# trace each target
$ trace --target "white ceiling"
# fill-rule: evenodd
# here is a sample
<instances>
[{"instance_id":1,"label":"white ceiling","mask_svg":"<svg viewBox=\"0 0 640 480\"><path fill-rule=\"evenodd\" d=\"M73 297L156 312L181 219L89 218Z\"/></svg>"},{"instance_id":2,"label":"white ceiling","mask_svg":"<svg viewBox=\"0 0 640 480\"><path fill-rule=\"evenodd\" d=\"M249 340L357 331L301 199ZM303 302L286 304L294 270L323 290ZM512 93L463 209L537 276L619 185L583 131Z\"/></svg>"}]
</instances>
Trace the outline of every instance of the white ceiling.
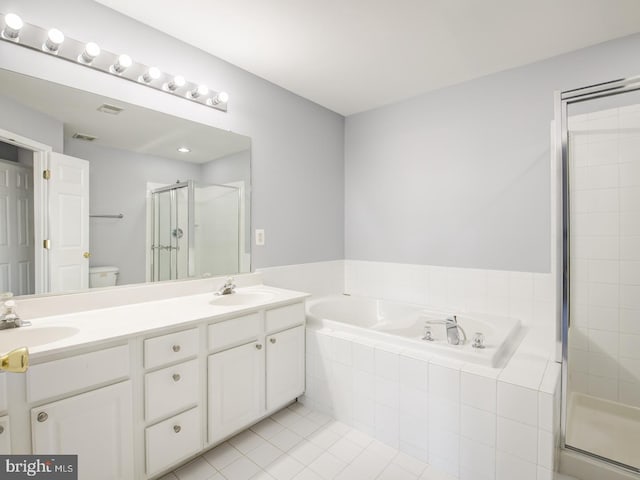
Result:
<instances>
[{"instance_id":1,"label":"white ceiling","mask_svg":"<svg viewBox=\"0 0 640 480\"><path fill-rule=\"evenodd\" d=\"M250 148L250 138L237 134L112 99L91 93L35 78L0 69L0 82L3 94L34 110L39 111L63 123L65 139L76 133L88 134L97 137L94 143L101 145L158 157L195 163L204 163ZM113 105L124 109L117 115L104 114L96 109L104 104ZM177 151L179 146L188 146L192 151L185 154Z\"/></svg>"},{"instance_id":2,"label":"white ceiling","mask_svg":"<svg viewBox=\"0 0 640 480\"><path fill-rule=\"evenodd\" d=\"M640 0L256 0L98 0L101 3L182 40L343 115L357 113L436 89L539 60L640 31Z\"/></svg>"}]
</instances>

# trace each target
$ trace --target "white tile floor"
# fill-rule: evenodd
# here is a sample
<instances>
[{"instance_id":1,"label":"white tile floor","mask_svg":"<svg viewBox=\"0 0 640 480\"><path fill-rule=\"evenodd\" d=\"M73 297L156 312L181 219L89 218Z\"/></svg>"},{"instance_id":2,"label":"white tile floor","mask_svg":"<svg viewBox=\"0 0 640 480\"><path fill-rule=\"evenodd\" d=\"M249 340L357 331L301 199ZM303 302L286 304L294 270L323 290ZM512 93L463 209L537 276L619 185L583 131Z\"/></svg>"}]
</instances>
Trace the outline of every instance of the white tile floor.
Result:
<instances>
[{"instance_id":1,"label":"white tile floor","mask_svg":"<svg viewBox=\"0 0 640 480\"><path fill-rule=\"evenodd\" d=\"M204 454L158 480L374 480L451 480L449 476L410 456L396 450L361 432L316 411L311 410L299 403L294 403Z\"/></svg>"}]
</instances>

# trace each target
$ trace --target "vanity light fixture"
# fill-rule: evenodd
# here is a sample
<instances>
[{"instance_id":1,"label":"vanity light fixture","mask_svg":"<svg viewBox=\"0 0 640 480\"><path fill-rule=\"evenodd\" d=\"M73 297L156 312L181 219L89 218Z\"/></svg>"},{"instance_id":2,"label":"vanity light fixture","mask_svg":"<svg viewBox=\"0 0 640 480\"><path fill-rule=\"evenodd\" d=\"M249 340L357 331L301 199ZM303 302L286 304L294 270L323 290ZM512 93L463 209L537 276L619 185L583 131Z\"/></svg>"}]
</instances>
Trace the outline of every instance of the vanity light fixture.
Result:
<instances>
[{"instance_id":1,"label":"vanity light fixture","mask_svg":"<svg viewBox=\"0 0 640 480\"><path fill-rule=\"evenodd\" d=\"M218 94L211 98L207 100L208 104L213 106L218 105L222 103L227 103L229 99L229 95L225 92L219 92Z\"/></svg>"},{"instance_id":2,"label":"vanity light fixture","mask_svg":"<svg viewBox=\"0 0 640 480\"><path fill-rule=\"evenodd\" d=\"M1 33L2 38L18 42L19 38L20 32L24 25L23 21L17 14L10 13L5 16L4 20L5 26Z\"/></svg>"},{"instance_id":3,"label":"vanity light fixture","mask_svg":"<svg viewBox=\"0 0 640 480\"><path fill-rule=\"evenodd\" d=\"M151 67L140 77L140 81L145 83L147 84L158 79L161 75L161 71L156 67Z\"/></svg>"},{"instance_id":4,"label":"vanity light fixture","mask_svg":"<svg viewBox=\"0 0 640 480\"><path fill-rule=\"evenodd\" d=\"M177 148L177 151L181 153L188 153L192 150L191 149L185 146L180 146L182 147Z\"/></svg>"},{"instance_id":5,"label":"vanity light fixture","mask_svg":"<svg viewBox=\"0 0 640 480\"><path fill-rule=\"evenodd\" d=\"M47 37L45 42L42 47L44 51L49 53L56 54L58 53L60 47L64 41L65 37L63 33L59 30L55 28L51 28L47 33Z\"/></svg>"},{"instance_id":6,"label":"vanity light fixture","mask_svg":"<svg viewBox=\"0 0 640 480\"><path fill-rule=\"evenodd\" d=\"M203 84L200 84L194 89L189 92L188 95L189 96L194 99L197 99L202 96L206 96L209 92L209 90L207 86Z\"/></svg>"},{"instance_id":7,"label":"vanity light fixture","mask_svg":"<svg viewBox=\"0 0 640 480\"><path fill-rule=\"evenodd\" d=\"M61 30L55 28L47 29L25 22L15 13L0 14L0 41L10 42L15 45L44 53L56 58L72 62L76 65L119 77L146 87L152 88L183 99L227 113L229 97L224 91L211 91L203 84L188 81L182 76L162 71L156 67L147 65L134 61L129 55L110 52L102 49L94 42L87 43L65 36Z\"/></svg>"},{"instance_id":8,"label":"vanity light fixture","mask_svg":"<svg viewBox=\"0 0 640 480\"><path fill-rule=\"evenodd\" d=\"M85 46L84 50L78 58L81 63L90 64L100 55L101 51L100 47L94 42L88 42Z\"/></svg>"},{"instance_id":9,"label":"vanity light fixture","mask_svg":"<svg viewBox=\"0 0 640 480\"><path fill-rule=\"evenodd\" d=\"M120 54L116 61L110 68L110 72L117 74L121 74L131 66L133 62L130 56L125 54Z\"/></svg>"},{"instance_id":10,"label":"vanity light fixture","mask_svg":"<svg viewBox=\"0 0 640 480\"><path fill-rule=\"evenodd\" d=\"M185 78L182 76L178 75L174 77L173 78L173 79L166 84L166 87L169 91L174 92L178 89L184 87L186 83Z\"/></svg>"}]
</instances>

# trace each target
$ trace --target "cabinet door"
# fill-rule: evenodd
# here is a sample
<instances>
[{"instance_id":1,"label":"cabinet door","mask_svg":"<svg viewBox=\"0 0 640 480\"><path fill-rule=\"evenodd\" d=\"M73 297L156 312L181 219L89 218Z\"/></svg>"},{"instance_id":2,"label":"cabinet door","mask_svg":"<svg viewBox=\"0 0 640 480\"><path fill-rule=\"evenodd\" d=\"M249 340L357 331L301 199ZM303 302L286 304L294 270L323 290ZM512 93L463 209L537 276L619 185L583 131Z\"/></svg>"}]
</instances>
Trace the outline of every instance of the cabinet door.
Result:
<instances>
[{"instance_id":1,"label":"cabinet door","mask_svg":"<svg viewBox=\"0 0 640 480\"><path fill-rule=\"evenodd\" d=\"M267 410L272 410L289 402L304 392L305 382L305 326L299 326L267 337L266 372Z\"/></svg>"},{"instance_id":2,"label":"cabinet door","mask_svg":"<svg viewBox=\"0 0 640 480\"><path fill-rule=\"evenodd\" d=\"M262 344L258 342L253 342L248 344L237 347L209 356L208 363L209 441L214 442L253 422L264 412L264 349Z\"/></svg>"},{"instance_id":3,"label":"cabinet door","mask_svg":"<svg viewBox=\"0 0 640 480\"><path fill-rule=\"evenodd\" d=\"M11 454L11 443L10 428L10 424L9 415L0 417L0 455L7 455Z\"/></svg>"},{"instance_id":4,"label":"cabinet door","mask_svg":"<svg viewBox=\"0 0 640 480\"><path fill-rule=\"evenodd\" d=\"M132 480L134 476L133 463L132 396L131 381L117 384L48 404L31 410L33 454L78 454L79 480Z\"/></svg>"}]
</instances>

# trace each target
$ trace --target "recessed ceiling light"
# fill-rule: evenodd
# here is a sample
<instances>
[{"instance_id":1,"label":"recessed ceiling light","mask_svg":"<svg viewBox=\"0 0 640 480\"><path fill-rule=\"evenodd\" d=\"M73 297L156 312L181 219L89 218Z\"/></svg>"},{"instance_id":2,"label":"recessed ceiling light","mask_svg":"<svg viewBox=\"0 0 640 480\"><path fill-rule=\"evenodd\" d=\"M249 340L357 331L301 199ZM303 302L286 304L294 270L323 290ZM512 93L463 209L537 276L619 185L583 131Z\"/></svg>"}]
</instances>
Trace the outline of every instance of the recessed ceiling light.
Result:
<instances>
[{"instance_id":1,"label":"recessed ceiling light","mask_svg":"<svg viewBox=\"0 0 640 480\"><path fill-rule=\"evenodd\" d=\"M181 153L188 153L192 150L190 148L183 146L178 148L177 147L177 151Z\"/></svg>"}]
</instances>

